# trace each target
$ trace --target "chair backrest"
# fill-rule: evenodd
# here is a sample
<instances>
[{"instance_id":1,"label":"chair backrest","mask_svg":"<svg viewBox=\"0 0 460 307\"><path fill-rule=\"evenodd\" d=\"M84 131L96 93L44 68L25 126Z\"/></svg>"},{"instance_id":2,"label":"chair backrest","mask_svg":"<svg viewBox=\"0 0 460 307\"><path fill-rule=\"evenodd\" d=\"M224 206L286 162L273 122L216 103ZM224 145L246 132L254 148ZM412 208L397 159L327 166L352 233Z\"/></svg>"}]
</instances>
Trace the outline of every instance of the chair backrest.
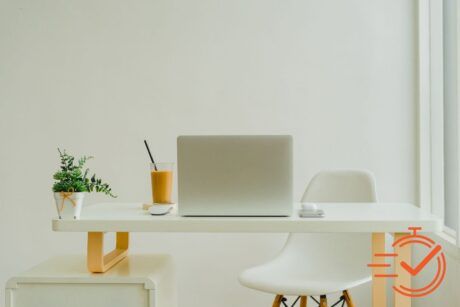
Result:
<instances>
[{"instance_id":1,"label":"chair backrest","mask_svg":"<svg viewBox=\"0 0 460 307\"><path fill-rule=\"evenodd\" d=\"M298 265L299 271L321 271L323 275L327 272L348 276L360 276L368 273L366 265L370 259L370 234L343 234L333 233L311 234L300 234L290 234L284 248L279 256L280 260L305 265ZM314 176L307 188L302 198L302 202L343 202L345 207L347 202L376 202L375 181L371 173L365 171L351 170L323 171Z\"/></svg>"},{"instance_id":2,"label":"chair backrest","mask_svg":"<svg viewBox=\"0 0 460 307\"><path fill-rule=\"evenodd\" d=\"M376 202L375 180L372 174L366 171L352 170L338 170L336 171L323 171L314 176L307 188L302 198L302 202Z\"/></svg>"}]
</instances>

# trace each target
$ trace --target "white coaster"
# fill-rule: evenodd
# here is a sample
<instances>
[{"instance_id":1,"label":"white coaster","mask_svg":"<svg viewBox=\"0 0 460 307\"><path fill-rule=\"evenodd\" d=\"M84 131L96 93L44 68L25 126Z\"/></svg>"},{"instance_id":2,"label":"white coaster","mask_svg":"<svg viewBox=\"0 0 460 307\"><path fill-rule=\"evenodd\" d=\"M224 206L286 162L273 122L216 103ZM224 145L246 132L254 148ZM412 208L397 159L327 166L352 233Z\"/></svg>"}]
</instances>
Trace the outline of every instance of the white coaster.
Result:
<instances>
[{"instance_id":1,"label":"white coaster","mask_svg":"<svg viewBox=\"0 0 460 307\"><path fill-rule=\"evenodd\" d=\"M324 212L322 209L319 209L315 210L299 210L299 217L304 218L317 218L324 217Z\"/></svg>"}]
</instances>

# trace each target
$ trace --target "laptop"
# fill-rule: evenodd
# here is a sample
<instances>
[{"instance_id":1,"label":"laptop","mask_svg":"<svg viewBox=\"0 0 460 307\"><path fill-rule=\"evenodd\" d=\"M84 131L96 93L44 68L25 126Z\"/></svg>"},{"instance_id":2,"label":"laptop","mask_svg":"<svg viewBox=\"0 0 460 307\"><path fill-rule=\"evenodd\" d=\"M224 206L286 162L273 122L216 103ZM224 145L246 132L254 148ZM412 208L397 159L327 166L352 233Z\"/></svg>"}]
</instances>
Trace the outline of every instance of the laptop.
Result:
<instances>
[{"instance_id":1,"label":"laptop","mask_svg":"<svg viewBox=\"0 0 460 307\"><path fill-rule=\"evenodd\" d=\"M178 154L178 213L182 216L288 216L292 214L293 206L293 143L292 136L282 135L245 136L236 135L234 136L179 136L177 140Z\"/></svg>"}]
</instances>

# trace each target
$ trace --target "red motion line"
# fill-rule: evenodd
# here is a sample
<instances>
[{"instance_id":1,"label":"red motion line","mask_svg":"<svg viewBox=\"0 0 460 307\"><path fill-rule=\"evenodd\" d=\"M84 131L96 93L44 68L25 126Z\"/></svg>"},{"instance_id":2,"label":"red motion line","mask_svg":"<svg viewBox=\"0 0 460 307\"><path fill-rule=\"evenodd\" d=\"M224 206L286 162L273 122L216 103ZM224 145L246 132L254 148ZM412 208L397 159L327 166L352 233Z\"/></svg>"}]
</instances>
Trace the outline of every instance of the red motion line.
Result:
<instances>
[{"instance_id":1,"label":"red motion line","mask_svg":"<svg viewBox=\"0 0 460 307\"><path fill-rule=\"evenodd\" d=\"M395 278L399 276L398 274L375 274L374 277L379 278Z\"/></svg>"},{"instance_id":2,"label":"red motion line","mask_svg":"<svg viewBox=\"0 0 460 307\"><path fill-rule=\"evenodd\" d=\"M375 254L374 255L374 256L379 257L396 257L399 255L396 253L377 253Z\"/></svg>"},{"instance_id":3,"label":"red motion line","mask_svg":"<svg viewBox=\"0 0 460 307\"><path fill-rule=\"evenodd\" d=\"M369 264L366 266L371 267L390 267L391 265L386 263L382 264L376 263L372 263L374 264Z\"/></svg>"}]
</instances>

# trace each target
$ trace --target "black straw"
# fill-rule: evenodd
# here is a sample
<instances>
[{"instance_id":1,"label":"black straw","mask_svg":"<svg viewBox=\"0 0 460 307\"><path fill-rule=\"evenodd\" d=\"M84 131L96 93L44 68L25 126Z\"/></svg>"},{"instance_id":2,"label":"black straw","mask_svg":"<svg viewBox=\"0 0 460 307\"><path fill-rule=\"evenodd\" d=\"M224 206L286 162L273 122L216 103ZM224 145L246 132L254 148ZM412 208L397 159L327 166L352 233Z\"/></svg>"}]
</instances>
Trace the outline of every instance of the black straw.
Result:
<instances>
[{"instance_id":1,"label":"black straw","mask_svg":"<svg viewBox=\"0 0 460 307\"><path fill-rule=\"evenodd\" d=\"M155 163L152 155L147 142L148 141L144 140L144 143L146 147L148 154L152 163L154 167L154 170L157 171L158 171L158 170Z\"/></svg>"}]
</instances>

